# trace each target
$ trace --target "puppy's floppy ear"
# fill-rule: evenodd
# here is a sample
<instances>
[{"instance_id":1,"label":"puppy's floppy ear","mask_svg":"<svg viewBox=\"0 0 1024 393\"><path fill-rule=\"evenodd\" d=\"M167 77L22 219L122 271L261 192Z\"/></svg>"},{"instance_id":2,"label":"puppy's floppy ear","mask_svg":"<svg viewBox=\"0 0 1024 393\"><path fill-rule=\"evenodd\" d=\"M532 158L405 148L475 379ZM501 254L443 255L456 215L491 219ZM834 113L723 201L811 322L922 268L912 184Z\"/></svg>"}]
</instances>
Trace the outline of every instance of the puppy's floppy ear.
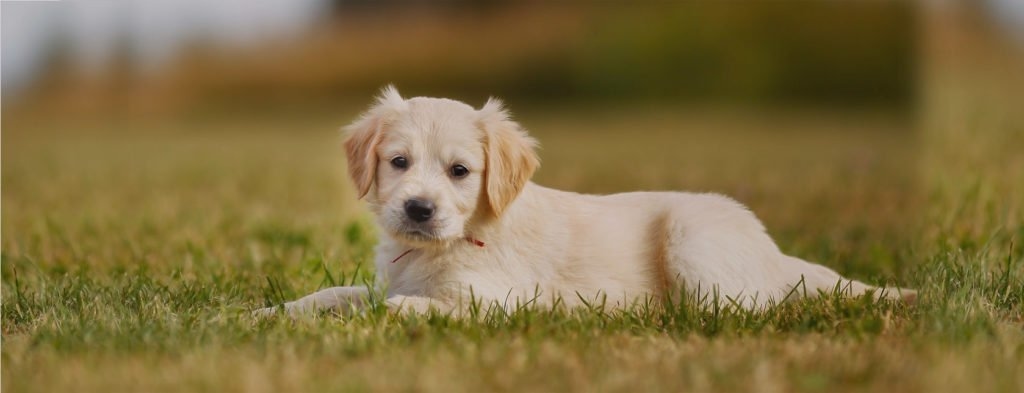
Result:
<instances>
[{"instance_id":1,"label":"puppy's floppy ear","mask_svg":"<svg viewBox=\"0 0 1024 393\"><path fill-rule=\"evenodd\" d=\"M508 112L504 109L500 100L492 98L478 112L478 125L485 135L486 162L484 191L489 209L495 217L499 217L505 209L519 194L539 166L539 159L535 153L536 141L525 133L518 124L510 120Z\"/></svg>"},{"instance_id":2,"label":"puppy's floppy ear","mask_svg":"<svg viewBox=\"0 0 1024 393\"><path fill-rule=\"evenodd\" d=\"M347 160L349 174L357 188L359 198L363 198L368 192L375 178L378 158L376 152L376 147L382 139L385 126L390 122L399 111L405 108L406 103L394 86L389 85L381 91L374 105L350 125L344 128L347 134L344 144Z\"/></svg>"}]
</instances>

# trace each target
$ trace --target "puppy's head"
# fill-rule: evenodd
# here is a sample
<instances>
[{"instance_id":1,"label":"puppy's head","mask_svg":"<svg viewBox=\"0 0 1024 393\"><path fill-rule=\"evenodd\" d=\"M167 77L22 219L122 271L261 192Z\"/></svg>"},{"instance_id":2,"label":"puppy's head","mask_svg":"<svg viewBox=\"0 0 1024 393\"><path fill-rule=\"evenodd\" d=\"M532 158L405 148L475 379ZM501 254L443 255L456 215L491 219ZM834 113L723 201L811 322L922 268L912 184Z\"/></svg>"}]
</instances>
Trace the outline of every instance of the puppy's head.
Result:
<instances>
[{"instance_id":1,"label":"puppy's head","mask_svg":"<svg viewBox=\"0 0 1024 393\"><path fill-rule=\"evenodd\" d=\"M498 100L491 99L479 111L456 100L419 97L406 100L390 85L383 90L374 106L347 128L348 136L345 142L349 172L361 198L366 197L382 228L395 238L414 246L445 246L468 236L470 223L500 217L519 194L540 163L533 149L536 144L509 116Z\"/></svg>"}]
</instances>

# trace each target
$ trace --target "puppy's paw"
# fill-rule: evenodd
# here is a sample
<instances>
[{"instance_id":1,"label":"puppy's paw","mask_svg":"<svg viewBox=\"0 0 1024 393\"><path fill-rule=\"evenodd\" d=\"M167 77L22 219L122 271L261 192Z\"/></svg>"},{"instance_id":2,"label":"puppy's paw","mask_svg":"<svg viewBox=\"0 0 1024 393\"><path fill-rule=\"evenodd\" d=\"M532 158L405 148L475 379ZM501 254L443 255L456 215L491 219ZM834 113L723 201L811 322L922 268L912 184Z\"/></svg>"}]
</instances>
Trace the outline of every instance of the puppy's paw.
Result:
<instances>
[{"instance_id":1,"label":"puppy's paw","mask_svg":"<svg viewBox=\"0 0 1024 393\"><path fill-rule=\"evenodd\" d=\"M258 319L267 318L271 316L276 315L281 312L280 307L274 306L276 307L268 307L254 310L250 312L251 316Z\"/></svg>"},{"instance_id":2,"label":"puppy's paw","mask_svg":"<svg viewBox=\"0 0 1024 393\"><path fill-rule=\"evenodd\" d=\"M282 305L263 308L251 311L251 316L259 319L271 317L276 315L283 314L293 318L297 317L299 313L295 306L294 302L289 302Z\"/></svg>"},{"instance_id":3,"label":"puppy's paw","mask_svg":"<svg viewBox=\"0 0 1024 393\"><path fill-rule=\"evenodd\" d=\"M450 312L451 308L444 303L430 298L405 296L397 295L386 300L387 307L390 312L402 315L408 315L415 314L424 315L435 312L444 314Z\"/></svg>"}]
</instances>

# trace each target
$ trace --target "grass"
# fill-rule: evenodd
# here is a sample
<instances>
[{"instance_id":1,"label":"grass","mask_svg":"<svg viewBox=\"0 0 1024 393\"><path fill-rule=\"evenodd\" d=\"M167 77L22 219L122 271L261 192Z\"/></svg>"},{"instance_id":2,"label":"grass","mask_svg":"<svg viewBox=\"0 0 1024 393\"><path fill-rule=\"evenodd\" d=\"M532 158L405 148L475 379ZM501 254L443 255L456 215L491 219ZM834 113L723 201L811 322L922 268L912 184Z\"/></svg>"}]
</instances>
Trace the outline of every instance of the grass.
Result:
<instances>
[{"instance_id":1,"label":"grass","mask_svg":"<svg viewBox=\"0 0 1024 393\"><path fill-rule=\"evenodd\" d=\"M929 114L915 131L909 118L867 114L736 113L633 108L628 112L524 112L519 118L542 140L544 165L536 180L544 184L587 192L662 189L721 191L753 207L786 252L834 267L845 274L876 283L893 282L920 289L920 303L912 307L831 296L784 304L764 314L714 308L689 299L617 312L595 308L555 311L526 308L513 314L491 313L471 321L435 316L395 316L378 309L359 316L255 320L246 311L337 284L368 282L375 234L369 217L350 191L335 130L348 114L262 119L231 117L158 122L126 121L109 130L110 122L76 124L5 117L2 177L2 386L5 391L299 391L397 390L450 391L680 391L1021 391L1024 387L1024 158L1024 126L1010 117L994 117L970 103L949 100L953 122Z\"/></svg>"}]
</instances>

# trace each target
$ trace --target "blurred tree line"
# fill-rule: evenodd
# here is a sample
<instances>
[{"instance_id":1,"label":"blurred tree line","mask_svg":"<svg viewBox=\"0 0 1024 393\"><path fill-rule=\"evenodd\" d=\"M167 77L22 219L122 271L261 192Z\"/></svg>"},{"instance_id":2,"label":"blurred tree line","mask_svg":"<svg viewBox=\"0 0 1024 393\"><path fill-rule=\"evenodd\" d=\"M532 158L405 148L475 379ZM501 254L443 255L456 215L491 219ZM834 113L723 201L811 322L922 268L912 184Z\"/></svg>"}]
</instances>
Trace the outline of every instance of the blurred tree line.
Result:
<instances>
[{"instance_id":1,"label":"blurred tree line","mask_svg":"<svg viewBox=\"0 0 1024 393\"><path fill-rule=\"evenodd\" d=\"M613 2L567 6L533 7L535 12L563 13L566 23L579 25L569 42L522 53L509 61L516 63L492 74L460 71L461 66L439 67L437 73L418 73L415 66L389 78L424 91L462 89L541 99L594 99L609 100L645 98L694 100L771 102L900 105L908 102L913 95L915 76L916 6L909 2L834 2L830 1L740 2L689 1L685 2ZM508 11L507 3L495 1L456 1L440 3L418 3L422 12L444 14L455 24L471 19L488 19L494 14ZM335 15L342 20L355 14L389 13L410 5L406 1L336 0ZM528 35L527 30L545 27L525 22L520 28L506 33ZM461 59L439 56L424 62L456 63ZM566 37L550 37L557 42ZM489 56L486 50L476 56ZM445 68L454 72L444 76ZM505 49L497 46L491 52Z\"/></svg>"},{"instance_id":2,"label":"blurred tree line","mask_svg":"<svg viewBox=\"0 0 1024 393\"><path fill-rule=\"evenodd\" d=\"M834 1L752 2L705 2L513 3L490 1L421 2L360 0L332 2L318 22L300 36L267 40L254 48L232 50L196 43L159 74L135 75L131 65L119 60L105 74L85 80L57 63L36 101L61 106L92 108L104 106L189 109L228 106L269 107L313 102L362 101L386 83L396 83L405 94L447 96L476 100L493 94L526 102L581 102L665 100L718 103L903 107L911 102L916 78L917 6L912 2L838 2Z\"/></svg>"}]
</instances>

